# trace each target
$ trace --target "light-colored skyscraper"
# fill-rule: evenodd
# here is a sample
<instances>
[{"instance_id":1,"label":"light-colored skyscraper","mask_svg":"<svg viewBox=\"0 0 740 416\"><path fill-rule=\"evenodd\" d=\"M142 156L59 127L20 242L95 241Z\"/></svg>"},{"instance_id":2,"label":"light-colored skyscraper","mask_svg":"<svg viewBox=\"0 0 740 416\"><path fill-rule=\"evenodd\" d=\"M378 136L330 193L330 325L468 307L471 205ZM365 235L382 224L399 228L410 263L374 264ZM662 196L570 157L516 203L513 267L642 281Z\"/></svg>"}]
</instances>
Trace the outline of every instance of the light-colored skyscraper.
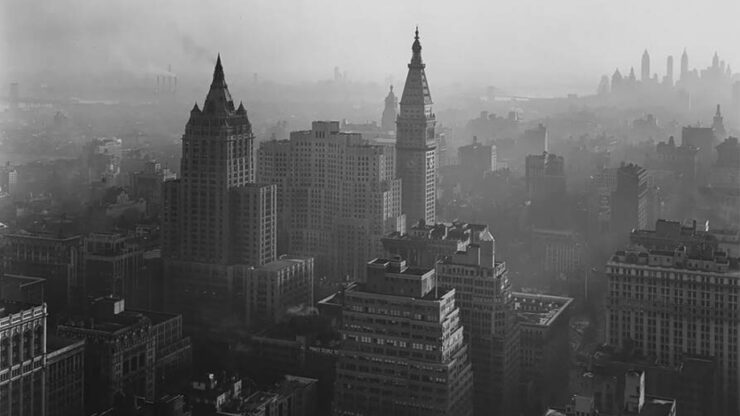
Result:
<instances>
[{"instance_id":1,"label":"light-colored skyscraper","mask_svg":"<svg viewBox=\"0 0 740 416\"><path fill-rule=\"evenodd\" d=\"M688 55L686 49L684 49L684 50L681 57L680 80L684 81L686 78L689 72L689 60Z\"/></svg>"},{"instance_id":2,"label":"light-colored skyscraper","mask_svg":"<svg viewBox=\"0 0 740 416\"><path fill-rule=\"evenodd\" d=\"M397 120L396 150L398 176L402 181L402 210L409 222L415 222L421 219L430 224L435 223L436 183L436 145L435 129L436 119L432 109L432 101L421 55L421 47L417 28L412 49L412 56L400 104L400 114Z\"/></svg>"},{"instance_id":3,"label":"light-colored skyscraper","mask_svg":"<svg viewBox=\"0 0 740 416\"><path fill-rule=\"evenodd\" d=\"M405 229L400 200L402 182L396 178L394 164L395 150L392 144L376 142L364 139L361 134L341 132L337 121L318 121L312 123L312 130L292 132L290 140L290 179L287 186L287 196L289 219L289 249L292 254L315 257L317 275L326 275L333 279L363 280L366 262L383 254L381 238L388 233Z\"/></svg>"},{"instance_id":4,"label":"light-colored skyscraper","mask_svg":"<svg viewBox=\"0 0 740 416\"><path fill-rule=\"evenodd\" d=\"M673 56L669 56L667 57L666 66L666 74L664 79L664 83L671 88L674 84L674 79L673 60Z\"/></svg>"},{"instance_id":5,"label":"light-colored skyscraper","mask_svg":"<svg viewBox=\"0 0 740 416\"><path fill-rule=\"evenodd\" d=\"M641 64L641 82L646 83L650 81L650 57L646 49L642 55Z\"/></svg>"}]
</instances>

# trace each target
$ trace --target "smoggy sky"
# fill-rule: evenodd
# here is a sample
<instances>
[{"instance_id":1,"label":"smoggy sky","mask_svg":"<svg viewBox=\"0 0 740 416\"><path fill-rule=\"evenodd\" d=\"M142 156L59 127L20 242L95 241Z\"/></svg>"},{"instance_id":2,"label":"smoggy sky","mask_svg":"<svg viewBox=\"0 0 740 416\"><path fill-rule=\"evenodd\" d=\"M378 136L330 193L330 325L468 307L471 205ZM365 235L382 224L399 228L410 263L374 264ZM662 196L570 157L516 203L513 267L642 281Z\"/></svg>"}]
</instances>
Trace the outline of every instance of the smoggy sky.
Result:
<instances>
[{"instance_id":1,"label":"smoggy sky","mask_svg":"<svg viewBox=\"0 0 740 416\"><path fill-rule=\"evenodd\" d=\"M152 74L166 69L169 63L180 77L210 75L217 51L221 52L229 81L251 81L254 72L262 78L283 82L306 81L332 78L335 65L348 72L352 80L384 82L389 75L400 85L405 75L415 24L419 25L428 76L433 85L451 84L458 81L531 91L592 91L602 74L611 74L617 66L625 73L633 65L639 77L640 54L647 48L652 57L652 71L664 76L666 55L674 54L676 74L682 49L687 47L691 67L707 67L715 50L740 72L740 0L483 0L369 1L339 0L51 0L1 0L0 5L0 80L4 83L44 71L58 75L96 73L117 69L137 74Z\"/></svg>"}]
</instances>

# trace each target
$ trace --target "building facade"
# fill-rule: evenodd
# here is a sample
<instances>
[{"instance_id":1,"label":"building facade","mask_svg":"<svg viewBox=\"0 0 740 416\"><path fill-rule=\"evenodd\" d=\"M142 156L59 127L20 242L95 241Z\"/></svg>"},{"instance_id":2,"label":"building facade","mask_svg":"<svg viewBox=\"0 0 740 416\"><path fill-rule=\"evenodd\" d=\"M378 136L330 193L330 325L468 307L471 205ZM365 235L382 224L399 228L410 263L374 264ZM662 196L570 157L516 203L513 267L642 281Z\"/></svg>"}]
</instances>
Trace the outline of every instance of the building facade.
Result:
<instances>
[{"instance_id":1,"label":"building facade","mask_svg":"<svg viewBox=\"0 0 740 416\"><path fill-rule=\"evenodd\" d=\"M672 250L648 250L642 249L617 251L607 264L608 290L606 321L606 341L613 345L631 344L645 355L652 355L660 363L677 366L684 355L714 356L720 370L720 414L737 414L740 400L740 386L737 379L740 373L737 310L737 301L740 284L740 272L737 260L720 251L694 251L683 246Z\"/></svg>"},{"instance_id":2,"label":"building facade","mask_svg":"<svg viewBox=\"0 0 740 416\"><path fill-rule=\"evenodd\" d=\"M526 180L527 189L530 200L535 201L542 201L547 199L552 196L565 194L566 188L566 183L564 158L547 152L537 155L528 155L525 162Z\"/></svg>"},{"instance_id":3,"label":"building facade","mask_svg":"<svg viewBox=\"0 0 740 416\"><path fill-rule=\"evenodd\" d=\"M417 28L413 45L411 61L408 65L408 72L400 103L400 113L396 122L396 164L398 176L402 182L402 210L408 221L415 222L422 218L426 223L434 223L436 218L436 180L437 164L435 159L437 143L435 133L436 118L432 110L432 101L421 55L422 48L419 39Z\"/></svg>"},{"instance_id":4,"label":"building facade","mask_svg":"<svg viewBox=\"0 0 740 416\"><path fill-rule=\"evenodd\" d=\"M143 289L147 286L141 279L145 278L144 269L144 248L139 245L134 235L127 235L116 233L93 233L84 238L83 265L83 276L86 295L94 297L106 296L110 295L123 298L131 305L137 304L146 294Z\"/></svg>"},{"instance_id":5,"label":"building facade","mask_svg":"<svg viewBox=\"0 0 740 416\"><path fill-rule=\"evenodd\" d=\"M45 382L46 352L46 320L47 314L46 305L36 306L12 302L5 302L0 304L0 414L18 416L45 415L46 411Z\"/></svg>"},{"instance_id":6,"label":"building facade","mask_svg":"<svg viewBox=\"0 0 740 416\"><path fill-rule=\"evenodd\" d=\"M278 323L284 318L291 308L303 306L312 306L314 302L313 296L314 272L313 257L298 257L285 255L274 261L258 267L247 270L244 282L244 291L246 298L246 325L255 326Z\"/></svg>"},{"instance_id":7,"label":"building facade","mask_svg":"<svg viewBox=\"0 0 740 416\"><path fill-rule=\"evenodd\" d=\"M648 225L648 172L643 168L634 164L625 164L618 169L616 173L616 190L613 192L611 200L612 205L611 214L611 229L616 232L627 234L633 229L645 229Z\"/></svg>"},{"instance_id":8,"label":"building facade","mask_svg":"<svg viewBox=\"0 0 740 416\"><path fill-rule=\"evenodd\" d=\"M47 351L45 383L47 416L63 416L84 414L84 359L85 341L47 336Z\"/></svg>"},{"instance_id":9,"label":"building facade","mask_svg":"<svg viewBox=\"0 0 740 416\"><path fill-rule=\"evenodd\" d=\"M339 123L335 121L318 121L312 123L312 130L291 132L291 170L288 188L289 208L289 248L291 254L314 257L317 274L336 280L360 280L364 278L366 262L382 254L381 237L387 233L401 230L405 227L404 218L401 214L401 181L395 178L394 149L392 145L380 144L364 139L357 133L347 133L339 131Z\"/></svg>"},{"instance_id":10,"label":"building facade","mask_svg":"<svg viewBox=\"0 0 740 416\"><path fill-rule=\"evenodd\" d=\"M334 415L386 415L395 414L418 415L471 415L472 373L458 308L455 304L455 290L436 287L434 269L414 269L407 267L403 260L376 259L368 263L367 283L344 293L342 338L335 384Z\"/></svg>"},{"instance_id":11,"label":"building facade","mask_svg":"<svg viewBox=\"0 0 740 416\"><path fill-rule=\"evenodd\" d=\"M19 231L21 232L6 235L7 246L4 251L4 269L5 273L34 277L40 277L46 280L44 291L50 314L54 314L78 301L82 293L82 285L80 277L80 272L82 255L82 238L78 235L65 235L61 233L31 232Z\"/></svg>"},{"instance_id":12,"label":"building facade","mask_svg":"<svg viewBox=\"0 0 740 416\"><path fill-rule=\"evenodd\" d=\"M519 331L515 314L512 294L506 264L495 260L495 241L488 232L485 237L437 263L436 268L439 287L454 288L456 295L456 304L459 305L461 321L465 328L466 340L470 348L474 384L473 395L474 415L497 414L515 414L518 408L518 399L520 376Z\"/></svg>"},{"instance_id":13,"label":"building facade","mask_svg":"<svg viewBox=\"0 0 740 416\"><path fill-rule=\"evenodd\" d=\"M243 308L234 289L235 267L260 265L275 260L276 185L255 185L255 170L252 129L244 105L235 106L227 86L219 55L215 68L212 82L202 110L196 104L193 108L182 139L181 179L166 181L164 189L164 206L162 218L162 252L165 281L165 308L183 314L188 324L207 325L210 320L229 318Z\"/></svg>"}]
</instances>

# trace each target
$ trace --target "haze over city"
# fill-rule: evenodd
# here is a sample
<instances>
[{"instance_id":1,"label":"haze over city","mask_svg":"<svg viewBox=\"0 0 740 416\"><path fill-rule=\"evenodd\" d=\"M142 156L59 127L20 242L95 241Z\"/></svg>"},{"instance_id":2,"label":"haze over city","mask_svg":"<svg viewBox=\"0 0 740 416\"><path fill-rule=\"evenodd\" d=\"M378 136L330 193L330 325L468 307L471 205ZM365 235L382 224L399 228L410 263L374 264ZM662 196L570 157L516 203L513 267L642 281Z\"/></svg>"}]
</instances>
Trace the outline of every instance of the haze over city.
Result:
<instances>
[{"instance_id":1,"label":"haze over city","mask_svg":"<svg viewBox=\"0 0 740 416\"><path fill-rule=\"evenodd\" d=\"M738 0L389 1L6 0L0 8L0 416L740 416L740 34Z\"/></svg>"},{"instance_id":2,"label":"haze over city","mask_svg":"<svg viewBox=\"0 0 740 416\"><path fill-rule=\"evenodd\" d=\"M686 47L695 63L708 62L715 51L728 58L728 64L740 69L740 59L733 55L740 32L735 16L740 15L740 2L733 0L690 1L686 0L616 1L601 0L521 1L393 1L341 2L326 0L271 1L222 1L217 5L194 0L37 1L9 0L0 4L2 63L0 78L6 83L12 80L41 82L47 76L93 77L104 82L116 83L114 70L142 76L165 72L169 64L183 78L191 79L214 65L214 53L220 50L236 77L232 77L235 85L251 82L253 73L279 83L307 82L331 78L335 65L346 71L354 81L384 84L387 77L402 83L405 68L397 63L407 56L407 49L396 41L408 36L417 23L430 46L424 58L435 69L433 78L438 89L453 84L492 85L519 95L549 96L592 92L599 77L626 65L638 66L641 52L646 49L660 62L669 54L677 57ZM689 30L702 24L701 32ZM662 75L664 67L654 68Z\"/></svg>"}]
</instances>

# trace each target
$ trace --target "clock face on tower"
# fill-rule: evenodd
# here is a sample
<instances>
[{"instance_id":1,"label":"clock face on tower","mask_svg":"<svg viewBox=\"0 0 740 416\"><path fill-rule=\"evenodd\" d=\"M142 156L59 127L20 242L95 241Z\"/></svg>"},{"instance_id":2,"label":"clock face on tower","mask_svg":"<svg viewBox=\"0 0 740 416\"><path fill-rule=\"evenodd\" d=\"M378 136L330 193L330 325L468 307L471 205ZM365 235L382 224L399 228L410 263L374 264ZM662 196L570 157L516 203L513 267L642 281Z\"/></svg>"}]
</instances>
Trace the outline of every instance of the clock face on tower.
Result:
<instances>
[{"instance_id":1,"label":"clock face on tower","mask_svg":"<svg viewBox=\"0 0 740 416\"><path fill-rule=\"evenodd\" d=\"M409 159L408 161L407 159L406 165L409 169L413 169L416 165L416 163L415 159Z\"/></svg>"}]
</instances>

